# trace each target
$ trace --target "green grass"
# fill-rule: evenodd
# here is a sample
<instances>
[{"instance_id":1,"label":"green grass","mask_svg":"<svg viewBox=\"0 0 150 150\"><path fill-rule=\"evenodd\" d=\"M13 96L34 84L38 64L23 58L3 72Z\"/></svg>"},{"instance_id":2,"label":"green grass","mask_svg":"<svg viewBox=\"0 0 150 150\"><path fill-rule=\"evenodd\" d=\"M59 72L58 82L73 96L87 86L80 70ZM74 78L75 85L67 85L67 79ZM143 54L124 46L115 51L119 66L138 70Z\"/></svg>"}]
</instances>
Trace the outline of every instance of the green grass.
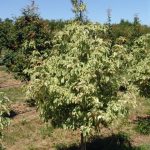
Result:
<instances>
[{"instance_id":1,"label":"green grass","mask_svg":"<svg viewBox=\"0 0 150 150\"><path fill-rule=\"evenodd\" d=\"M137 121L137 124L135 129L138 133L146 135L149 135L150 133L150 119L141 119Z\"/></svg>"},{"instance_id":2,"label":"green grass","mask_svg":"<svg viewBox=\"0 0 150 150\"><path fill-rule=\"evenodd\" d=\"M7 71L7 68L4 66L0 66L0 71Z\"/></svg>"},{"instance_id":3,"label":"green grass","mask_svg":"<svg viewBox=\"0 0 150 150\"><path fill-rule=\"evenodd\" d=\"M46 125L42 127L41 126L40 133L43 139L45 139L47 137L51 137L54 129L53 128L53 127L49 125Z\"/></svg>"},{"instance_id":4,"label":"green grass","mask_svg":"<svg viewBox=\"0 0 150 150\"><path fill-rule=\"evenodd\" d=\"M0 92L4 92L6 96L10 99L11 102L15 102L20 101L21 102L25 100L25 92L24 92L22 87L14 87L12 88L6 88L0 89Z\"/></svg>"},{"instance_id":5,"label":"green grass","mask_svg":"<svg viewBox=\"0 0 150 150\"><path fill-rule=\"evenodd\" d=\"M150 135L150 117L149 119L150 111L150 99L148 98L140 97L139 96L138 101L140 104L137 108L136 112L138 112L134 115L138 116L136 121L135 122L135 128L134 128L136 132L144 135Z\"/></svg>"},{"instance_id":6,"label":"green grass","mask_svg":"<svg viewBox=\"0 0 150 150\"><path fill-rule=\"evenodd\" d=\"M134 149L137 150L150 150L150 145L142 145L136 148Z\"/></svg>"}]
</instances>

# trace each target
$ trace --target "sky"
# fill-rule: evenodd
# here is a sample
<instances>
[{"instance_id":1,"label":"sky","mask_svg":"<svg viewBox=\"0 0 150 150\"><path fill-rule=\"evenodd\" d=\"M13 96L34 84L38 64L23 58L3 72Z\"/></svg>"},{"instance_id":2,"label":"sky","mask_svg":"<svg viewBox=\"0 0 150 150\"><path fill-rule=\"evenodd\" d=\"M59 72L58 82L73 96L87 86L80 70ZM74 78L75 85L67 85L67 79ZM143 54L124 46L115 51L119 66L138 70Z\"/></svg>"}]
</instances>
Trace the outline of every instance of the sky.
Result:
<instances>
[{"instance_id":1,"label":"sky","mask_svg":"<svg viewBox=\"0 0 150 150\"><path fill-rule=\"evenodd\" d=\"M150 25L150 0L84 0L85 3L86 1L87 7L87 13L88 19L92 20L91 21L104 23L107 22L107 10L111 8L112 23L118 23L122 19L133 21L134 15L138 15L142 24ZM51 20L52 19L65 19L63 20L71 19L75 16L74 15L71 10L72 6L70 2L70 0L35 0L36 4L38 5L40 14L43 18ZM31 3L31 0L0 0L0 18L4 19L7 18L12 18L21 15L21 9L25 7L27 5Z\"/></svg>"}]
</instances>

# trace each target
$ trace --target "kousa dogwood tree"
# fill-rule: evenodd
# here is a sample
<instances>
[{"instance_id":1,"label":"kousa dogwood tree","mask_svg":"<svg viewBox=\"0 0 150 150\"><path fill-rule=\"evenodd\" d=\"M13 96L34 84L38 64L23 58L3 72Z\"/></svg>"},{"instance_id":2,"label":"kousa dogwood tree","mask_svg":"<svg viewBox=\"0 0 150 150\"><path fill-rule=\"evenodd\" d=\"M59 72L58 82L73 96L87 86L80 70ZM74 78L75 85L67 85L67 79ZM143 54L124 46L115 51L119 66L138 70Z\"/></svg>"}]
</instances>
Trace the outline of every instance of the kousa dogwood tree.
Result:
<instances>
[{"instance_id":1,"label":"kousa dogwood tree","mask_svg":"<svg viewBox=\"0 0 150 150\"><path fill-rule=\"evenodd\" d=\"M150 34L147 34L140 37L135 41L133 46L132 49L132 54L133 58L131 67L130 67L129 71L131 74L131 80L134 84L138 86L139 89L142 96L150 97L150 64Z\"/></svg>"},{"instance_id":2,"label":"kousa dogwood tree","mask_svg":"<svg viewBox=\"0 0 150 150\"><path fill-rule=\"evenodd\" d=\"M119 45L115 45L110 51L110 47L111 42L103 40L101 37L107 30L105 26L91 23L84 24L80 22L73 22L65 26L63 30L58 33L53 40L53 48L49 57L39 65L35 66L33 70L30 70L31 80L27 86L27 96L35 100L42 117L47 121L51 120L52 125L56 127L68 128L73 130L80 129L82 139L94 129L99 130L102 125L107 126L111 125L113 121L117 121L127 115L132 104L135 105L135 95L128 81L124 75L130 58L127 55L126 47ZM125 86L127 90L120 90L120 86Z\"/></svg>"}]
</instances>

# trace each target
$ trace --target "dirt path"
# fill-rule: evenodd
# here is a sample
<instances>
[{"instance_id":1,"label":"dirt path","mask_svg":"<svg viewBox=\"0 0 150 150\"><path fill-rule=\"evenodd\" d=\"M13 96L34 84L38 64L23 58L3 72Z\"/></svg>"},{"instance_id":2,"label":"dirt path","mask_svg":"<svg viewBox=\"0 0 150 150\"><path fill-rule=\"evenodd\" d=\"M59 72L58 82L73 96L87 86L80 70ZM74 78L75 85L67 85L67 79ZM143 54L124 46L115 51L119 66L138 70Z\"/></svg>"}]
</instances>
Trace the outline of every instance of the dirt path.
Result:
<instances>
[{"instance_id":1,"label":"dirt path","mask_svg":"<svg viewBox=\"0 0 150 150\"><path fill-rule=\"evenodd\" d=\"M12 113L12 120L13 123L17 123L21 121L23 119L28 120L26 121L30 121L38 116L38 114L35 107L30 107L25 103L14 103L16 104L12 104L11 107L12 112L13 114L14 112L14 116Z\"/></svg>"},{"instance_id":2,"label":"dirt path","mask_svg":"<svg viewBox=\"0 0 150 150\"><path fill-rule=\"evenodd\" d=\"M37 115L36 108L34 107L29 107L26 103L22 102L16 102L12 104L11 105L10 107L11 111L10 118L11 118L14 120L11 122L15 123L19 122L22 118L24 118L28 120L32 120L30 119L37 117ZM21 87L24 83L19 80L14 79L13 75L12 74L5 71L0 70L0 89L9 88Z\"/></svg>"},{"instance_id":3,"label":"dirt path","mask_svg":"<svg viewBox=\"0 0 150 150\"><path fill-rule=\"evenodd\" d=\"M5 71L0 70L0 88L7 88L14 87L18 87L22 85L24 84L19 80L14 79L14 78L12 74Z\"/></svg>"}]
</instances>

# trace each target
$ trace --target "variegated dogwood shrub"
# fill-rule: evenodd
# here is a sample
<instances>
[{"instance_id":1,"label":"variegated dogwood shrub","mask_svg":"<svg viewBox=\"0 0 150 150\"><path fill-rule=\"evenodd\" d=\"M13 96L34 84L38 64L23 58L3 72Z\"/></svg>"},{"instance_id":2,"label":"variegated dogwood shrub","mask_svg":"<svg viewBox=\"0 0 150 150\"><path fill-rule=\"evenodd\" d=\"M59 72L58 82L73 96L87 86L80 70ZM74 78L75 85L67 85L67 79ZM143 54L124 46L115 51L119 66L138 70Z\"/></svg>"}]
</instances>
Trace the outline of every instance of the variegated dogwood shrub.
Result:
<instances>
[{"instance_id":1,"label":"variegated dogwood shrub","mask_svg":"<svg viewBox=\"0 0 150 150\"><path fill-rule=\"evenodd\" d=\"M47 121L51 120L52 125L56 127L69 128L75 130L80 129L83 134L86 135L93 129L99 130L101 125L108 126L124 117L128 114L130 107L135 106L135 100L136 98L133 86L128 81L125 75L130 58L127 54L128 52L126 46L117 44L111 49L110 42L101 38L103 34L105 34L107 30L106 26L90 23L84 24L77 22L73 22L65 26L65 28L56 35L53 40L53 47L50 56L39 65L35 66L34 69L30 70L31 80L27 86L27 97L35 100L42 117ZM121 85L127 89L125 90L120 90Z\"/></svg>"}]
</instances>

